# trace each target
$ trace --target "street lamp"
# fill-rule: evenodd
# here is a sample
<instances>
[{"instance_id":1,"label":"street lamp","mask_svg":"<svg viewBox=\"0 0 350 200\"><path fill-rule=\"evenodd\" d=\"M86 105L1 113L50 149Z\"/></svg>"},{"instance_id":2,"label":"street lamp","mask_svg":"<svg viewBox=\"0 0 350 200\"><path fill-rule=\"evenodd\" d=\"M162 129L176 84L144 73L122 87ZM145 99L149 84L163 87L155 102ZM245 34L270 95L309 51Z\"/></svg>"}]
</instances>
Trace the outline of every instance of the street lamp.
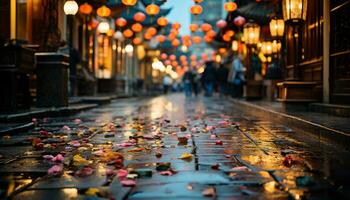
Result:
<instances>
[{"instance_id":1,"label":"street lamp","mask_svg":"<svg viewBox=\"0 0 350 200\"><path fill-rule=\"evenodd\" d=\"M125 47L125 52L129 55L131 55L132 54L134 49L132 45L131 44L127 44Z\"/></svg>"},{"instance_id":2,"label":"street lamp","mask_svg":"<svg viewBox=\"0 0 350 200\"><path fill-rule=\"evenodd\" d=\"M284 20L282 19L274 18L276 19L272 19L269 24L270 32L271 36L274 37L282 37L284 33Z\"/></svg>"},{"instance_id":3,"label":"street lamp","mask_svg":"<svg viewBox=\"0 0 350 200\"><path fill-rule=\"evenodd\" d=\"M248 45L255 45L259 42L260 34L260 26L257 24L251 21L244 25L243 32L244 42Z\"/></svg>"},{"instance_id":4,"label":"street lamp","mask_svg":"<svg viewBox=\"0 0 350 200\"><path fill-rule=\"evenodd\" d=\"M73 0L67 0L64 5L64 11L66 15L74 15L78 12L79 8L78 4Z\"/></svg>"},{"instance_id":5,"label":"street lamp","mask_svg":"<svg viewBox=\"0 0 350 200\"><path fill-rule=\"evenodd\" d=\"M293 27L293 31L292 35L293 39L294 54L295 54L294 62L295 66L294 71L294 77L295 79L299 79L301 75L301 71L299 68L300 56L301 36L300 38L301 33L300 26L302 22L306 20L307 8L307 0L283 0L282 3L283 16L286 23L290 23Z\"/></svg>"},{"instance_id":6,"label":"street lamp","mask_svg":"<svg viewBox=\"0 0 350 200\"><path fill-rule=\"evenodd\" d=\"M102 22L100 22L98 26L98 31L103 34L107 33L109 31L110 27L109 23L104 21Z\"/></svg>"}]
</instances>

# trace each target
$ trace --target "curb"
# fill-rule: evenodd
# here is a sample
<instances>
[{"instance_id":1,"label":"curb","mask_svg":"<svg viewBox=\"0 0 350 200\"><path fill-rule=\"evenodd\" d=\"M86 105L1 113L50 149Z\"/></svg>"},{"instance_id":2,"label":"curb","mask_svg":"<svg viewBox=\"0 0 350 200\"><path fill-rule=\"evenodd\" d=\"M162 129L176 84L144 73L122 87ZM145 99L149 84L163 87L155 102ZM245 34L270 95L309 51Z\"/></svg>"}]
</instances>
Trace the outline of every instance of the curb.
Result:
<instances>
[{"instance_id":1,"label":"curb","mask_svg":"<svg viewBox=\"0 0 350 200\"><path fill-rule=\"evenodd\" d=\"M253 104L242 100L232 99L231 102L238 104L241 108L247 110L245 111L254 115L276 123L283 123L299 132L306 133L311 133L312 135L317 137L320 141L324 141L339 144L343 146L348 149L350 149L349 145L350 143L350 134L342 131L319 124L294 116L282 113Z\"/></svg>"}]
</instances>

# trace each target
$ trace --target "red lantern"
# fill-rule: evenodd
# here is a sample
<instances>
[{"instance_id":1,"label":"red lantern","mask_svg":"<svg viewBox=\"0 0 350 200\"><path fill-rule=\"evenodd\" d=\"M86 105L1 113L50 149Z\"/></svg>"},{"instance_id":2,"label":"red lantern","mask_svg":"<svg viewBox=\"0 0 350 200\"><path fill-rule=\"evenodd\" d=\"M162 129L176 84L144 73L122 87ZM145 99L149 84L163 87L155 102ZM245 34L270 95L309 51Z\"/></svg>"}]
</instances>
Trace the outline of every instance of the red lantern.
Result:
<instances>
[{"instance_id":1,"label":"red lantern","mask_svg":"<svg viewBox=\"0 0 350 200\"><path fill-rule=\"evenodd\" d=\"M131 26L132 31L133 31L137 33L141 32L143 28L143 27L140 23L136 23Z\"/></svg>"},{"instance_id":2,"label":"red lantern","mask_svg":"<svg viewBox=\"0 0 350 200\"><path fill-rule=\"evenodd\" d=\"M168 36L168 39L171 41L175 39L176 37L176 35L172 33L171 32Z\"/></svg>"},{"instance_id":3,"label":"red lantern","mask_svg":"<svg viewBox=\"0 0 350 200\"><path fill-rule=\"evenodd\" d=\"M166 38L164 35L159 35L157 36L157 40L160 44L161 43L165 42Z\"/></svg>"},{"instance_id":4,"label":"red lantern","mask_svg":"<svg viewBox=\"0 0 350 200\"><path fill-rule=\"evenodd\" d=\"M138 22L142 22L146 19L146 15L145 14L141 12L136 12L138 13L135 13L133 17L134 21Z\"/></svg>"},{"instance_id":5,"label":"red lantern","mask_svg":"<svg viewBox=\"0 0 350 200\"><path fill-rule=\"evenodd\" d=\"M144 34L144 39L149 40L151 40L153 36L147 32L145 33Z\"/></svg>"},{"instance_id":6,"label":"red lantern","mask_svg":"<svg viewBox=\"0 0 350 200\"><path fill-rule=\"evenodd\" d=\"M216 24L216 26L220 29L221 29L227 26L227 22L225 20L221 19L222 20L218 20Z\"/></svg>"},{"instance_id":7,"label":"red lantern","mask_svg":"<svg viewBox=\"0 0 350 200\"><path fill-rule=\"evenodd\" d=\"M134 34L132 30L128 29L124 30L123 33L124 37L129 38L131 38Z\"/></svg>"},{"instance_id":8,"label":"red lantern","mask_svg":"<svg viewBox=\"0 0 350 200\"><path fill-rule=\"evenodd\" d=\"M183 40L183 45L187 46L188 47L192 45L192 44L191 40Z\"/></svg>"},{"instance_id":9,"label":"red lantern","mask_svg":"<svg viewBox=\"0 0 350 200\"><path fill-rule=\"evenodd\" d=\"M201 43L202 39L200 36L193 36L192 41L196 44L197 44Z\"/></svg>"},{"instance_id":10,"label":"red lantern","mask_svg":"<svg viewBox=\"0 0 350 200\"><path fill-rule=\"evenodd\" d=\"M216 36L216 32L213 30L211 30L207 32L206 35L213 38L214 37Z\"/></svg>"},{"instance_id":11,"label":"red lantern","mask_svg":"<svg viewBox=\"0 0 350 200\"><path fill-rule=\"evenodd\" d=\"M157 24L160 26L166 26L168 24L168 20L164 17L161 17L157 19Z\"/></svg>"},{"instance_id":12,"label":"red lantern","mask_svg":"<svg viewBox=\"0 0 350 200\"><path fill-rule=\"evenodd\" d=\"M137 38L137 37L133 39L133 44L138 45L142 43L142 39L141 38Z\"/></svg>"},{"instance_id":13,"label":"red lantern","mask_svg":"<svg viewBox=\"0 0 350 200\"><path fill-rule=\"evenodd\" d=\"M193 5L192 7L191 5L190 12L194 15L198 15L202 13L203 9L200 5Z\"/></svg>"},{"instance_id":14,"label":"red lantern","mask_svg":"<svg viewBox=\"0 0 350 200\"><path fill-rule=\"evenodd\" d=\"M189 41L191 38L191 36L189 35L183 35L182 38L183 41Z\"/></svg>"},{"instance_id":15,"label":"red lantern","mask_svg":"<svg viewBox=\"0 0 350 200\"><path fill-rule=\"evenodd\" d=\"M180 41L178 39L174 39L172 42L172 46L176 47L180 45Z\"/></svg>"},{"instance_id":16,"label":"red lantern","mask_svg":"<svg viewBox=\"0 0 350 200\"><path fill-rule=\"evenodd\" d=\"M153 27L151 27L147 29L147 33L148 33L152 36L156 35L157 33L157 29Z\"/></svg>"},{"instance_id":17,"label":"red lantern","mask_svg":"<svg viewBox=\"0 0 350 200\"><path fill-rule=\"evenodd\" d=\"M224 9L228 12L232 12L236 10L237 8L237 4L234 2L226 2L224 5Z\"/></svg>"},{"instance_id":18,"label":"red lantern","mask_svg":"<svg viewBox=\"0 0 350 200\"><path fill-rule=\"evenodd\" d=\"M82 14L88 15L91 14L91 13L93 9L91 5L87 3L85 3L79 6L79 12Z\"/></svg>"},{"instance_id":19,"label":"red lantern","mask_svg":"<svg viewBox=\"0 0 350 200\"><path fill-rule=\"evenodd\" d=\"M209 36L206 35L204 38L204 41L207 43L211 43L213 40L213 38Z\"/></svg>"},{"instance_id":20,"label":"red lantern","mask_svg":"<svg viewBox=\"0 0 350 200\"><path fill-rule=\"evenodd\" d=\"M208 55L206 53L202 53L201 56L202 61L203 60L207 60L208 59Z\"/></svg>"},{"instance_id":21,"label":"red lantern","mask_svg":"<svg viewBox=\"0 0 350 200\"><path fill-rule=\"evenodd\" d=\"M171 61L175 61L176 60L176 56L173 54L169 56L169 58Z\"/></svg>"},{"instance_id":22,"label":"red lantern","mask_svg":"<svg viewBox=\"0 0 350 200\"><path fill-rule=\"evenodd\" d=\"M124 27L127 23L127 21L123 18L118 18L118 20L117 18L115 22L116 26L120 27Z\"/></svg>"},{"instance_id":23,"label":"red lantern","mask_svg":"<svg viewBox=\"0 0 350 200\"><path fill-rule=\"evenodd\" d=\"M239 27L244 25L246 21L246 19L245 18L241 16L237 16L234 20L234 24Z\"/></svg>"},{"instance_id":24,"label":"red lantern","mask_svg":"<svg viewBox=\"0 0 350 200\"><path fill-rule=\"evenodd\" d=\"M211 30L212 28L213 27L209 24L207 23L203 23L205 24L202 24L201 28L203 32L207 32Z\"/></svg>"},{"instance_id":25,"label":"red lantern","mask_svg":"<svg viewBox=\"0 0 350 200\"><path fill-rule=\"evenodd\" d=\"M179 23L174 23L173 25L172 23L172 28L176 30L179 30L181 28L181 24Z\"/></svg>"},{"instance_id":26,"label":"red lantern","mask_svg":"<svg viewBox=\"0 0 350 200\"><path fill-rule=\"evenodd\" d=\"M224 34L223 37L222 37L225 42L229 42L231 40L231 36L230 36L226 34Z\"/></svg>"},{"instance_id":27,"label":"red lantern","mask_svg":"<svg viewBox=\"0 0 350 200\"><path fill-rule=\"evenodd\" d=\"M152 16L157 15L159 13L160 9L158 5L154 4L149 4L146 8L146 13Z\"/></svg>"},{"instance_id":28,"label":"red lantern","mask_svg":"<svg viewBox=\"0 0 350 200\"><path fill-rule=\"evenodd\" d=\"M181 55L179 59L180 59L180 61L184 62L185 60L186 62L187 58L185 55Z\"/></svg>"},{"instance_id":29,"label":"red lantern","mask_svg":"<svg viewBox=\"0 0 350 200\"><path fill-rule=\"evenodd\" d=\"M171 61L169 60L167 60L163 63L166 65L171 65Z\"/></svg>"},{"instance_id":30,"label":"red lantern","mask_svg":"<svg viewBox=\"0 0 350 200\"><path fill-rule=\"evenodd\" d=\"M166 53L162 53L161 55L161 59L166 60L168 56L167 55Z\"/></svg>"},{"instance_id":31,"label":"red lantern","mask_svg":"<svg viewBox=\"0 0 350 200\"><path fill-rule=\"evenodd\" d=\"M198 30L199 26L198 24L190 24L189 28L191 32L194 32Z\"/></svg>"},{"instance_id":32,"label":"red lantern","mask_svg":"<svg viewBox=\"0 0 350 200\"><path fill-rule=\"evenodd\" d=\"M97 9L97 15L100 17L106 17L110 16L111 12L111 10L106 6L104 5L100 7Z\"/></svg>"},{"instance_id":33,"label":"red lantern","mask_svg":"<svg viewBox=\"0 0 350 200\"><path fill-rule=\"evenodd\" d=\"M197 60L197 56L195 55L191 55L190 58L191 61L196 61Z\"/></svg>"},{"instance_id":34,"label":"red lantern","mask_svg":"<svg viewBox=\"0 0 350 200\"><path fill-rule=\"evenodd\" d=\"M96 19L95 19L91 20L91 22L89 24L90 28L92 29L96 29L98 27L99 23Z\"/></svg>"},{"instance_id":35,"label":"red lantern","mask_svg":"<svg viewBox=\"0 0 350 200\"><path fill-rule=\"evenodd\" d=\"M229 35L230 37L234 36L235 32L232 30L227 30L225 33L225 35Z\"/></svg>"},{"instance_id":36,"label":"red lantern","mask_svg":"<svg viewBox=\"0 0 350 200\"><path fill-rule=\"evenodd\" d=\"M226 53L226 48L219 48L219 53L222 54Z\"/></svg>"},{"instance_id":37,"label":"red lantern","mask_svg":"<svg viewBox=\"0 0 350 200\"><path fill-rule=\"evenodd\" d=\"M122 3L125 5L130 6L134 6L137 2L137 0L122 0Z\"/></svg>"}]
</instances>

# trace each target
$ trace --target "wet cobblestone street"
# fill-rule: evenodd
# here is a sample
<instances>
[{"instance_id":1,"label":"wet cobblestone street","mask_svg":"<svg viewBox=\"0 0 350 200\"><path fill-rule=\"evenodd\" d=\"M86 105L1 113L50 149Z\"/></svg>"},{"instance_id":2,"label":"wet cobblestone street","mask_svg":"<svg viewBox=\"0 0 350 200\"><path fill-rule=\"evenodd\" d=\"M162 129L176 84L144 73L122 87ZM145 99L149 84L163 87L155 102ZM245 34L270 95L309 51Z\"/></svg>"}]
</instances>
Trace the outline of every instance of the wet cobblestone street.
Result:
<instances>
[{"instance_id":1,"label":"wet cobblestone street","mask_svg":"<svg viewBox=\"0 0 350 200\"><path fill-rule=\"evenodd\" d=\"M350 156L349 152L322 142L309 134L299 133L284 124L277 124L251 115L228 100L221 100L217 97L209 98L200 97L186 99L181 93L149 98L130 98L116 100L109 104L68 117L46 118L33 120L36 124L35 129L14 135L4 135L0 141L0 194L2 198L25 199L105 199L233 199L349 199L349 179Z\"/></svg>"}]
</instances>

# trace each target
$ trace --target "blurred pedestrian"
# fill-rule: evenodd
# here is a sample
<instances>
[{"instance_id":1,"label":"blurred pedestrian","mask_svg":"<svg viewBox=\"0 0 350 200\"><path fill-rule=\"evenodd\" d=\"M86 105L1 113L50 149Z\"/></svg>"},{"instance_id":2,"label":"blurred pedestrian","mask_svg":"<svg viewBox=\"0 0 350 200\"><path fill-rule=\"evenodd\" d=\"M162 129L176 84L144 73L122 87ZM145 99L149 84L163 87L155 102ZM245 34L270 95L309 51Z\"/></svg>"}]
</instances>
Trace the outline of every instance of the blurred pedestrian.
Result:
<instances>
[{"instance_id":1,"label":"blurred pedestrian","mask_svg":"<svg viewBox=\"0 0 350 200\"><path fill-rule=\"evenodd\" d=\"M242 97L243 95L243 86L245 82L244 71L245 73L246 69L243 64L242 61L243 61L243 57L240 53L239 55L235 57L233 62L231 68L229 75L228 81L231 83L232 87L232 93L231 91L232 97Z\"/></svg>"},{"instance_id":2,"label":"blurred pedestrian","mask_svg":"<svg viewBox=\"0 0 350 200\"><path fill-rule=\"evenodd\" d=\"M228 93L228 80L229 70L226 65L228 64L226 63L228 62L220 64L220 65L217 71L217 80L219 87L219 92L220 96L226 96Z\"/></svg>"},{"instance_id":3,"label":"blurred pedestrian","mask_svg":"<svg viewBox=\"0 0 350 200\"><path fill-rule=\"evenodd\" d=\"M192 86L194 78L194 76L191 69L189 67L184 74L183 77L183 79L184 89L186 97L191 97L192 95Z\"/></svg>"},{"instance_id":4,"label":"blurred pedestrian","mask_svg":"<svg viewBox=\"0 0 350 200\"><path fill-rule=\"evenodd\" d=\"M167 74L163 77L163 93L166 94L168 93L170 87L171 89L173 82L173 81L171 77Z\"/></svg>"},{"instance_id":5,"label":"blurred pedestrian","mask_svg":"<svg viewBox=\"0 0 350 200\"><path fill-rule=\"evenodd\" d=\"M198 96L199 90L200 80L200 76L196 70L194 68L192 71L193 77L192 86L193 92L195 96Z\"/></svg>"},{"instance_id":6,"label":"blurred pedestrian","mask_svg":"<svg viewBox=\"0 0 350 200\"><path fill-rule=\"evenodd\" d=\"M214 88L214 84L216 80L216 70L214 66L214 62L213 61L210 61L206 62L204 71L202 75L202 80L205 91L205 96L209 97L212 96Z\"/></svg>"}]
</instances>

